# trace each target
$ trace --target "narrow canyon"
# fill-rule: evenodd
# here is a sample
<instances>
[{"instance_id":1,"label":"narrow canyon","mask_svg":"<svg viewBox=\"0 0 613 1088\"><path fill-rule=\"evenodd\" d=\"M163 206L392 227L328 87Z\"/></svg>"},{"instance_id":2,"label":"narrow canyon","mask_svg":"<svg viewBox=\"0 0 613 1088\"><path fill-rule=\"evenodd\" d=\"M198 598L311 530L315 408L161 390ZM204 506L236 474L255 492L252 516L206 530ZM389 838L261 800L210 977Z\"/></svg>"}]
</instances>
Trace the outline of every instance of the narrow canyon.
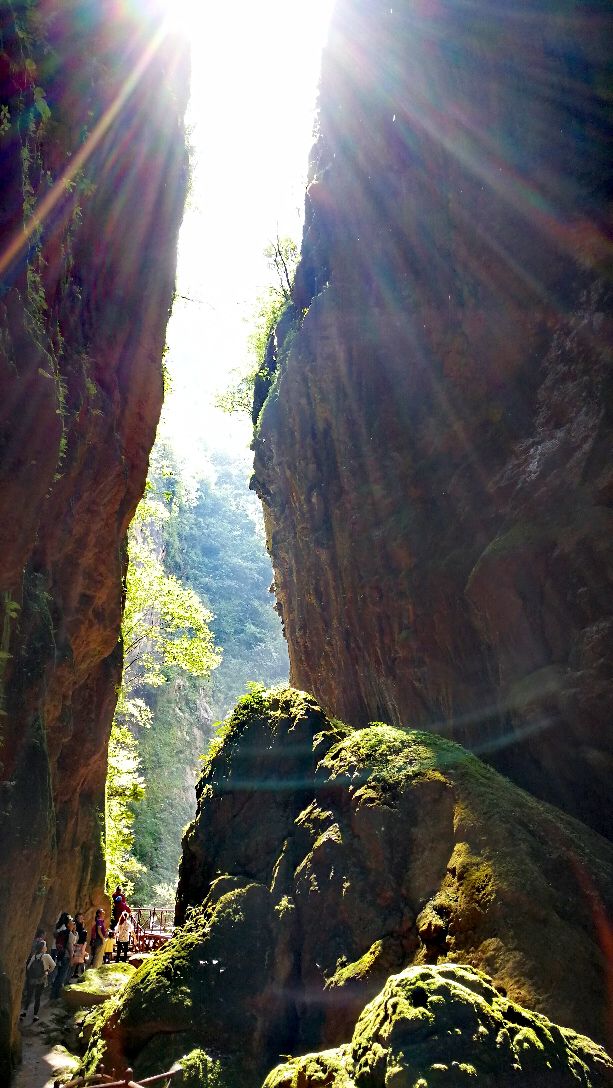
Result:
<instances>
[{"instance_id":1,"label":"narrow canyon","mask_svg":"<svg viewBox=\"0 0 613 1088\"><path fill-rule=\"evenodd\" d=\"M254 381L252 488L262 501L276 597L290 656L290 686L249 692L222 725L203 763L179 869L174 935L97 1014L82 1048L83 1074L131 1068L141 1080L182 1062L186 1088L429 1088L433 1086L599 1086L613 1083L612 929L612 512L610 10L603 0L467 6L456 0L337 0L323 57L315 137L305 184L304 232L295 277ZM26 958L37 923L51 924L69 897L90 912L105 899L104 802L108 740L121 672L127 529L143 490L163 397L162 361L188 177L185 123L190 68L186 43L149 17L113 0L7 0L0 16L0 135L3 169L0 264L0 901L5 924L0 933L0 1083L7 1084L20 1056L18 1018ZM281 133L269 158L284 154Z\"/></svg>"}]
</instances>

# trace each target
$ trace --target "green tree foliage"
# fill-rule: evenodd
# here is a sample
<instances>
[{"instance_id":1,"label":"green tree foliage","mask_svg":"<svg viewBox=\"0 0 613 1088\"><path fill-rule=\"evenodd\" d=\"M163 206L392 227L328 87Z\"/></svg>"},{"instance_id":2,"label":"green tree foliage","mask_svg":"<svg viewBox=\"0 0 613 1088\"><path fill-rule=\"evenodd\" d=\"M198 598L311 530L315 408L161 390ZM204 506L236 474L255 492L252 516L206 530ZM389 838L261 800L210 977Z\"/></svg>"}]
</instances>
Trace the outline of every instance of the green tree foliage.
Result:
<instances>
[{"instance_id":1,"label":"green tree foliage","mask_svg":"<svg viewBox=\"0 0 613 1088\"><path fill-rule=\"evenodd\" d=\"M268 686L288 679L287 649L270 590L272 571L266 547L259 504L254 494L247 489L247 464L216 453L213 463L216 481L201 480L197 486L194 503L181 506L167 549L167 565L184 583L192 587L213 611L212 630L224 653L223 661L211 679L209 700L215 718L223 718L252 681L260 681Z\"/></svg>"},{"instance_id":2,"label":"green tree foliage","mask_svg":"<svg viewBox=\"0 0 613 1088\"><path fill-rule=\"evenodd\" d=\"M109 745L106 791L106 820L105 841L107 868L107 883L110 890L120 882L130 893L134 886L134 881L144 868L133 854L134 837L132 805L144 796L144 781L140 771L138 744L136 736L127 726L122 724L123 716L120 699L115 715Z\"/></svg>"},{"instance_id":3,"label":"green tree foliage","mask_svg":"<svg viewBox=\"0 0 613 1088\"><path fill-rule=\"evenodd\" d=\"M135 879L145 869L134 853L134 807L145 796L145 780L140 772L139 739L152 726L153 716L150 700L152 690L165 683L177 672L196 677L207 677L220 660L209 625L211 614L197 594L164 569L164 525L170 515L167 502L161 501L150 484L146 497L140 505L129 533L129 563L126 578L126 599L122 631L125 658L124 671L110 739L106 797L106 844L107 882L110 888L120 881L131 893Z\"/></svg>"},{"instance_id":4,"label":"green tree foliage","mask_svg":"<svg viewBox=\"0 0 613 1088\"><path fill-rule=\"evenodd\" d=\"M151 727L140 732L140 757L147 793L133 805L135 842L134 853L144 868L136 881L135 895L140 901L173 902L182 829L194 816L194 785L200 757L214 736L213 722L225 715L252 680L259 679L267 685L288 679L287 649L269 591L272 572L264 541L259 504L247 486L247 457L241 461L216 455L211 458L211 474L197 483L189 500L185 497L180 480L157 480L157 493L164 489L170 514L163 523L163 550L165 571L197 595L213 613L211 628L217 644L223 648L223 659L209 680L175 669L169 671L167 683L149 690L146 698L152 714Z\"/></svg>"},{"instance_id":5,"label":"green tree foliage","mask_svg":"<svg viewBox=\"0 0 613 1088\"><path fill-rule=\"evenodd\" d=\"M258 375L264 376L265 358L268 343L283 312L290 305L292 285L299 256L299 250L295 241L288 237L281 238L277 237L264 251L272 283L258 296L252 319L252 331L248 339L248 360L245 367L236 371L236 380L217 400L218 406L228 413L245 412L251 416L253 404L255 383Z\"/></svg>"},{"instance_id":6,"label":"green tree foliage","mask_svg":"<svg viewBox=\"0 0 613 1088\"><path fill-rule=\"evenodd\" d=\"M174 901L182 829L193 819L195 804L194 787L199 754L208 747L212 733L212 715L203 680L178 671L166 684L151 692L153 725L140 733L139 750L142 773L146 781L146 793L133 805L134 819L134 855L142 867L135 885L135 895L140 903L153 903L170 906Z\"/></svg>"},{"instance_id":7,"label":"green tree foliage","mask_svg":"<svg viewBox=\"0 0 613 1088\"><path fill-rule=\"evenodd\" d=\"M215 734L214 720L224 717L252 680L269 685L288 679L287 649L269 591L272 572L266 549L258 500L247 488L248 460L211 455L208 475L193 485L188 498L171 451L158 444L154 452L146 496L131 527L123 629L125 667L111 739L107 791L107 877L109 886L121 881L137 901L169 905L173 900L182 829L193 817L195 779L200 757Z\"/></svg>"},{"instance_id":8,"label":"green tree foliage","mask_svg":"<svg viewBox=\"0 0 613 1088\"><path fill-rule=\"evenodd\" d=\"M129 673L129 683L156 687L168 679L169 668L177 668L195 676L207 676L221 658L215 649L209 625L212 616L197 594L165 569L163 558L163 526L169 515L167 508L158 501L146 499L141 503L130 533L130 560L126 580L126 601L122 629L125 656L124 684Z\"/></svg>"}]
</instances>

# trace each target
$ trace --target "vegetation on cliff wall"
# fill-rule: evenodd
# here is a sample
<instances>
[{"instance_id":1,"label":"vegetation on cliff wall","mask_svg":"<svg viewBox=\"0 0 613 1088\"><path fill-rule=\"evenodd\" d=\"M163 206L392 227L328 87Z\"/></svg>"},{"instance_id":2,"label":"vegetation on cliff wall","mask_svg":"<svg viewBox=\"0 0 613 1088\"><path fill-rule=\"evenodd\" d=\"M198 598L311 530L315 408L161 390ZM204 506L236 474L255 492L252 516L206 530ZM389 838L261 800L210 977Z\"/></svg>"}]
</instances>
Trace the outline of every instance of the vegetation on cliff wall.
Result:
<instances>
[{"instance_id":1,"label":"vegetation on cliff wall","mask_svg":"<svg viewBox=\"0 0 613 1088\"><path fill-rule=\"evenodd\" d=\"M244 412L251 416L255 428L262 408L274 385L282 359L286 353L285 335L296 316L296 310L292 298L292 290L299 252L296 242L288 237L282 238L277 237L265 250L271 283L259 296L252 317L253 328L248 341L250 361L237 373L241 376L218 399L219 406L228 413Z\"/></svg>"},{"instance_id":2,"label":"vegetation on cliff wall","mask_svg":"<svg viewBox=\"0 0 613 1088\"><path fill-rule=\"evenodd\" d=\"M223 649L223 661L213 674L208 697L214 719L225 718L250 681L258 681L270 685L287 679L288 666L287 649L270 590L272 573L270 560L267 554L258 501L247 487L249 469L242 458L233 459L219 452L211 455L211 476L195 483L193 502L179 495L177 514L167 546L167 561L170 569L207 602L213 613L211 626L217 645Z\"/></svg>"},{"instance_id":3,"label":"vegetation on cliff wall","mask_svg":"<svg viewBox=\"0 0 613 1088\"><path fill-rule=\"evenodd\" d=\"M134 808L145 794L146 781L139 773L139 735L153 726L153 711L144 698L176 676L207 677L220 661L209 626L211 615L198 595L165 569L163 540L165 523L171 515L160 491L161 481L155 475L130 527L128 541L129 557L122 631L124 667L110 739L106 797L106 828L105 851L107 870L107 887L111 890L118 884L123 884L128 895L132 893L136 876L146 871L134 852ZM174 768L176 777L181 777L182 766Z\"/></svg>"}]
</instances>

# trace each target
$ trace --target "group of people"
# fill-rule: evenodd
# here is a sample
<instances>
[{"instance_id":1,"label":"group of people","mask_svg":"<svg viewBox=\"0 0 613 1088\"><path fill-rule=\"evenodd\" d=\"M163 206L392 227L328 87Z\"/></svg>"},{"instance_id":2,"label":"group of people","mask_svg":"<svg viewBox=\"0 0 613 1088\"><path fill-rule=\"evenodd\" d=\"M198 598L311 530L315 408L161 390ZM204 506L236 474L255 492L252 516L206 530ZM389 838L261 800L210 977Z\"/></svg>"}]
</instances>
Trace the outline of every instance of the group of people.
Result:
<instances>
[{"instance_id":1,"label":"group of people","mask_svg":"<svg viewBox=\"0 0 613 1088\"><path fill-rule=\"evenodd\" d=\"M48 952L45 929L39 928L36 932L26 966L26 977L20 1019L25 1019L29 1006L33 1002L33 1022L38 1021L41 998L47 983L51 982L50 1000L58 999L65 984L73 980L78 981L82 979L87 962L93 968L99 968L103 962L110 962L112 954L116 951L116 961L127 960L134 929L130 910L122 888L118 885L112 896L112 922L107 932L104 908L96 909L95 920L88 935L83 913L79 912L72 916L67 911L60 914L53 931L53 944Z\"/></svg>"}]
</instances>

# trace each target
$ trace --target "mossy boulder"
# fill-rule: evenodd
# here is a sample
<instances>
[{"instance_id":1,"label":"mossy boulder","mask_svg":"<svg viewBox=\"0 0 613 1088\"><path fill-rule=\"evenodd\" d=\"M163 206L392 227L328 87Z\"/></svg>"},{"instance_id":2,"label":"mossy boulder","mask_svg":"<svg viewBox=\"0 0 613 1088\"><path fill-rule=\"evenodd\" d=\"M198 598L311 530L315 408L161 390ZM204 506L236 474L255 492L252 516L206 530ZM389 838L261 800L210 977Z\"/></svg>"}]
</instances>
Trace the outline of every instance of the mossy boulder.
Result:
<instances>
[{"instance_id":1,"label":"mossy boulder","mask_svg":"<svg viewBox=\"0 0 613 1088\"><path fill-rule=\"evenodd\" d=\"M106 1067L134 1066L155 1037L166 1037L166 1054L176 1058L195 1048L244 1062L239 1084L259 1084L281 1055L335 1048L349 1038L362 1010L392 976L409 966L459 962L484 971L510 1000L604 1041L607 1003L606 972L597 922L612 901L613 847L594 832L520 790L462 748L436 735L376 723L358 731L328 718L309 695L291 690L253 693L240 701L206 764L198 786L198 812L184 839L178 898L179 928L170 942L139 969L91 1040L88 1068L104 1057Z\"/></svg>"},{"instance_id":2,"label":"mossy boulder","mask_svg":"<svg viewBox=\"0 0 613 1088\"><path fill-rule=\"evenodd\" d=\"M283 1022L283 1004L273 993L269 968L274 951L273 933L274 913L269 890L256 883L224 880L213 886L204 907L195 911L171 940L139 968L122 995L109 1011L109 1015L94 1031L86 1060L87 1068L93 1070L103 1058L107 1067L120 1069L129 1061L136 1069L143 1049L150 1049L145 1073L156 1072L197 1044L214 1049L222 1038L232 1043L243 1039L245 1058L258 1056L264 1022ZM157 1047L156 1040L163 1036L163 1047Z\"/></svg>"},{"instance_id":3,"label":"mossy boulder","mask_svg":"<svg viewBox=\"0 0 613 1088\"><path fill-rule=\"evenodd\" d=\"M186 1055L178 1063L182 1069L181 1088L242 1088L248 1084L235 1061L226 1061L212 1056L198 1047Z\"/></svg>"},{"instance_id":4,"label":"mossy boulder","mask_svg":"<svg viewBox=\"0 0 613 1088\"><path fill-rule=\"evenodd\" d=\"M605 1051L586 1037L553 1024L548 1018L525 1010L499 993L485 975L465 966L447 964L436 967L411 967L389 979L380 994L362 1011L350 1043L336 1049L291 1060L271 1071L263 1088L370 1088L459 1088L477 1083L480 1088L602 1088L613 1083L613 1064Z\"/></svg>"},{"instance_id":5,"label":"mossy boulder","mask_svg":"<svg viewBox=\"0 0 613 1088\"><path fill-rule=\"evenodd\" d=\"M104 965L96 969L91 968L85 972L80 982L73 982L64 987L62 991L62 997L67 1008L73 1011L98 1005L115 996L123 990L135 972L135 968L129 964L121 962Z\"/></svg>"}]
</instances>

